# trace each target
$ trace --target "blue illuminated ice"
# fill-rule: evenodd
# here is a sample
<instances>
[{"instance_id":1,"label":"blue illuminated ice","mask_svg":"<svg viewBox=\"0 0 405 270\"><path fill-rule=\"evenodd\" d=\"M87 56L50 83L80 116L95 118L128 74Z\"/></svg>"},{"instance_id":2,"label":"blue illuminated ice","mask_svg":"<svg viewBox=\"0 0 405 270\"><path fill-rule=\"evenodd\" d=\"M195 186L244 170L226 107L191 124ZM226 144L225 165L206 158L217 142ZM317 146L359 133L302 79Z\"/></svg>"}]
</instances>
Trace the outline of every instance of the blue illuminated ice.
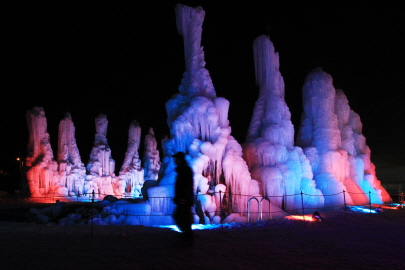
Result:
<instances>
[{"instance_id":1,"label":"blue illuminated ice","mask_svg":"<svg viewBox=\"0 0 405 270\"><path fill-rule=\"evenodd\" d=\"M154 181L158 180L158 177L161 164L159 151L157 148L157 143L153 129L154 128L150 128L148 133L145 137L144 142L144 151L143 164L145 177L144 175L145 182L147 180L154 180Z\"/></svg>"},{"instance_id":2,"label":"blue illuminated ice","mask_svg":"<svg viewBox=\"0 0 405 270\"><path fill-rule=\"evenodd\" d=\"M82 163L75 139L75 130L70 114L66 114L59 126L58 155L55 161L50 143L44 108L36 107L27 112L27 122L30 136L26 161L28 185L32 197L61 196L65 198L77 200L85 195L88 200L93 192L99 200L108 194L122 198L137 198L137 203L123 200L105 205L103 215L93 217L91 222L98 224L156 225L173 224L172 214L174 209L173 197L176 178L175 164L172 155L179 151L185 152L187 161L194 171L194 192L195 196L194 219L196 223L213 224L250 221L286 216L284 211L295 212L303 207L310 209L348 204L364 205L370 203L384 203L392 201L376 177L375 167L370 158L371 152L362 133L362 125L359 115L351 110L346 96L342 90L335 90L331 76L320 69L316 69L307 76L303 88L303 104L304 110L296 141L290 111L284 99L284 81L279 70L279 56L268 36L260 36L253 42L256 79L259 89L259 96L254 108L244 147L231 135L232 131L228 117L230 103L225 97L217 97L209 72L205 67L204 52L201 43L202 29L205 13L201 7L194 8L178 4L175 10L177 27L184 40L185 71L178 90L165 104L170 135L162 140L162 162L157 147L157 143L152 127L146 135L143 160L138 152L141 140L141 126L134 120L129 126L127 151L118 176L115 175L115 165L107 139L108 119L102 114L96 117L96 132L93 146L87 166Z\"/></svg>"},{"instance_id":3,"label":"blue illuminated ice","mask_svg":"<svg viewBox=\"0 0 405 270\"><path fill-rule=\"evenodd\" d=\"M129 126L128 141L128 145L123 164L120 171L119 178L115 186L115 195L123 196L128 197L138 197L141 193L141 189L143 185L144 181L144 171L141 165L141 160L138 152L140 144L141 130L139 123L134 119Z\"/></svg>"},{"instance_id":4,"label":"blue illuminated ice","mask_svg":"<svg viewBox=\"0 0 405 270\"><path fill-rule=\"evenodd\" d=\"M268 36L262 35L253 42L256 80L260 90L259 97L256 102L244 149L244 156L254 179L258 180L261 185L260 194L269 198L274 205L287 210L299 209L302 205L301 196L287 196L301 193L301 191L310 196L305 196L305 205L311 208L322 207L324 202L322 192L316 187L309 162L301 148L294 146L294 128L292 124L290 111L284 99L284 82L279 69L279 56Z\"/></svg>"},{"instance_id":5,"label":"blue illuminated ice","mask_svg":"<svg viewBox=\"0 0 405 270\"><path fill-rule=\"evenodd\" d=\"M374 165L370 161L370 151L361 132L362 125L359 116L349 108L347 99L342 90L334 90L332 77L321 69L317 68L308 75L303 86L303 102L304 110L301 125L297 138L297 144L302 147L311 164L317 186L324 194L336 194L346 191L345 195L347 204L363 205L369 203L368 192L373 194L372 203L389 202L391 199L376 178ZM325 206L342 205L344 201L344 196L326 196L325 201Z\"/></svg>"},{"instance_id":6,"label":"blue illuminated ice","mask_svg":"<svg viewBox=\"0 0 405 270\"><path fill-rule=\"evenodd\" d=\"M188 154L187 159L194 172L194 189L197 196L197 202L202 210L194 216L202 222L211 222L218 219L219 209L225 208L225 204L221 205L220 198L214 191L223 193L232 191L232 195L228 193L228 207L237 213L246 213L247 200L250 195L251 186L257 181L252 180L246 163L242 157L242 147L231 135L231 129L228 118L229 101L222 97L217 97L209 72L205 67L204 53L201 44L202 25L204 20L205 12L201 7L193 8L179 4L176 8L177 27L184 40L185 69L178 93L166 102L167 122L171 132L170 137L165 140L163 146L165 158L162 163L162 169L165 173L158 187L149 189L148 193L153 211L165 214L171 214L173 207L167 199L156 199L152 198L173 195L173 184L175 180L174 164L170 156L180 150Z\"/></svg>"}]
</instances>

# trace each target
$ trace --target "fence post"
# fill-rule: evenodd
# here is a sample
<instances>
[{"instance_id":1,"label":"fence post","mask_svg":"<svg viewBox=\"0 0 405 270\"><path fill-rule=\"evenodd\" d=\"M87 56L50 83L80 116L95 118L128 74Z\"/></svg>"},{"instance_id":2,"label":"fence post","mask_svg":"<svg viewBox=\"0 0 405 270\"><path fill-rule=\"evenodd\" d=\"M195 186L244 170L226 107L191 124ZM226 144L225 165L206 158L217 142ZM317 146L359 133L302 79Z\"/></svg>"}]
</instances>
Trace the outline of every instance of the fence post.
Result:
<instances>
[{"instance_id":1,"label":"fence post","mask_svg":"<svg viewBox=\"0 0 405 270\"><path fill-rule=\"evenodd\" d=\"M345 219L347 219L346 213L347 209L346 210L347 207L345 197L345 190L343 190L344 204Z\"/></svg>"},{"instance_id":2,"label":"fence post","mask_svg":"<svg viewBox=\"0 0 405 270\"><path fill-rule=\"evenodd\" d=\"M94 199L95 195L94 188L92 192L91 207L92 205L91 216L92 216L94 212ZM93 236L93 228L94 218L92 218L91 223L91 236Z\"/></svg>"},{"instance_id":3,"label":"fence post","mask_svg":"<svg viewBox=\"0 0 405 270\"><path fill-rule=\"evenodd\" d=\"M302 206L302 210L303 220L305 220L304 209L303 193L301 190L301 196Z\"/></svg>"},{"instance_id":4,"label":"fence post","mask_svg":"<svg viewBox=\"0 0 405 270\"><path fill-rule=\"evenodd\" d=\"M220 200L220 215L221 229L223 232L223 224L222 215L223 217L222 210L222 197L221 192L223 191L219 190Z\"/></svg>"},{"instance_id":5,"label":"fence post","mask_svg":"<svg viewBox=\"0 0 405 270\"><path fill-rule=\"evenodd\" d=\"M271 202L269 197L269 214L271 220L272 218L271 206Z\"/></svg>"},{"instance_id":6,"label":"fence post","mask_svg":"<svg viewBox=\"0 0 405 270\"><path fill-rule=\"evenodd\" d=\"M369 204L370 216L371 214L371 191L369 191Z\"/></svg>"}]
</instances>

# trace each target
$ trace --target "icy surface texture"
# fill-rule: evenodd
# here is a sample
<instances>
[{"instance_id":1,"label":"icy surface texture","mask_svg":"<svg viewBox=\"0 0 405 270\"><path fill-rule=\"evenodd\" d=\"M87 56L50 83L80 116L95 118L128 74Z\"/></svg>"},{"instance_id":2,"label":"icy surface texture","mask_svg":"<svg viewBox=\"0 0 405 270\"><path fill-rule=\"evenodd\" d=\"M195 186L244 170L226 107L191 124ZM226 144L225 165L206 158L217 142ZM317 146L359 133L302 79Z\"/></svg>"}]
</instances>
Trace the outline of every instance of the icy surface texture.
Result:
<instances>
[{"instance_id":1,"label":"icy surface texture","mask_svg":"<svg viewBox=\"0 0 405 270\"><path fill-rule=\"evenodd\" d=\"M29 141L27 151L26 166L28 167L27 176L29 191L32 197L40 197L50 193L56 192L64 194L67 193L66 189L60 186L59 183L58 165L54 158L47 131L47 122L44 109L41 107L35 107L27 112L26 116L29 133Z\"/></svg>"},{"instance_id":2,"label":"icy surface texture","mask_svg":"<svg viewBox=\"0 0 405 270\"><path fill-rule=\"evenodd\" d=\"M338 124L341 135L342 143L342 148L347 152L348 156L350 171L350 177L356 184L360 186L363 192L367 193L368 198L371 191L371 199L372 203L376 203L383 202L387 203L392 200L377 178L374 164L371 161L371 152L369 148L366 144L366 140L362 132L362 124L359 115L352 110L350 108L347 98L342 90L338 89L336 92L335 106L335 110L338 117Z\"/></svg>"},{"instance_id":3,"label":"icy surface texture","mask_svg":"<svg viewBox=\"0 0 405 270\"><path fill-rule=\"evenodd\" d=\"M141 193L141 189L143 185L144 181L144 171L141 165L141 161L139 157L139 151L141 132L141 128L138 122L135 120L130 123L128 135L128 145L124 161L122 167L120 171L119 178L115 185L115 195L131 197L138 197Z\"/></svg>"},{"instance_id":4,"label":"icy surface texture","mask_svg":"<svg viewBox=\"0 0 405 270\"><path fill-rule=\"evenodd\" d=\"M366 161L370 165L369 159L370 155L369 150L365 143L365 139L361 132L361 123L358 115L351 111L346 97L341 90L336 91L333 85L332 77L318 67L307 76L303 89L303 100L304 110L300 129L297 138L297 142L304 150L311 163L317 186L326 195L336 194L346 190L346 204L363 205L369 203L368 194L369 190L374 194L371 202L378 203L382 202L380 183L375 179L364 182L364 174L366 170L361 168L364 163L363 156L368 154ZM345 202L343 196L325 196L325 206L341 205ZM373 183L376 188L372 188Z\"/></svg>"},{"instance_id":5,"label":"icy surface texture","mask_svg":"<svg viewBox=\"0 0 405 270\"><path fill-rule=\"evenodd\" d=\"M61 120L59 125L58 142L58 156L59 170L60 180L59 184L67 189L69 195L83 194L84 179L86 171L85 167L81 160L80 154L76 143L75 134L75 128L70 114L66 112L64 119Z\"/></svg>"},{"instance_id":6,"label":"icy surface texture","mask_svg":"<svg viewBox=\"0 0 405 270\"><path fill-rule=\"evenodd\" d=\"M201 44L202 26L206 12L200 7L192 8L179 4L178 4L175 10L177 27L179 34L183 36L184 44L185 66L186 70L183 75L182 85L179 88L180 93L186 96L192 97L195 96L204 96L211 99L215 99L216 95L211 79L208 72L205 68L205 64L203 48Z\"/></svg>"},{"instance_id":7,"label":"icy surface texture","mask_svg":"<svg viewBox=\"0 0 405 270\"><path fill-rule=\"evenodd\" d=\"M96 117L95 122L96 130L95 139L92 150L90 154L90 158L86 168L89 174L86 178L86 184L84 192L89 193L95 192L99 197L114 194L114 186L116 179L114 172L115 168L115 161L112 159L111 152L106 136L107 135L108 121L106 115L101 114Z\"/></svg>"},{"instance_id":8,"label":"icy surface texture","mask_svg":"<svg viewBox=\"0 0 405 270\"><path fill-rule=\"evenodd\" d=\"M205 67L204 52L201 44L202 26L206 12L200 7L193 8L179 4L176 8L176 19L178 31L184 38L185 69L178 93L166 102L167 120L171 136L162 139L163 158L161 163L153 129L145 136L144 168L142 168L139 152L141 128L135 120L129 126L128 147L119 177L114 175L115 165L107 139L108 120L104 114L96 117L96 134L88 165L84 168L75 140L75 129L70 115L66 114L59 127L57 162L54 158L47 131L47 122L43 108L35 107L26 113L29 135L26 163L28 186L32 197L67 196L74 200L83 195L94 193L100 198L110 194L119 197L138 197L142 191L149 201L132 207L120 205L110 208L116 213L96 222L111 224L172 224L174 186L176 179L175 165L171 155L179 151L185 151L187 160L194 172L194 190L196 197L194 221L204 223L218 223L224 220L224 213L230 214L225 220L247 221L247 200L253 196L261 200L269 196L277 196L268 204L264 201L264 209L290 210L300 208L300 196L284 196L305 193L304 202L306 208L343 205L342 190L346 190L346 204L368 204L370 191L372 203L389 202L390 198L376 177L375 167L370 158L371 152L362 133L362 124L358 115L351 110L343 91L335 89L330 75L318 68L308 75L303 88L304 111L297 141L299 147L294 145L294 130L289 109L284 101L284 82L279 70L279 58L268 36L259 36L254 43L254 51L256 78L260 91L254 110L243 151L241 146L231 135L231 129L228 118L229 100L217 96L210 75ZM147 219L135 217L125 218L125 211L133 211L134 216L152 215ZM258 205L253 204L250 211L257 212ZM259 215L252 213L251 219L257 220ZM335 194L340 196L326 196Z\"/></svg>"},{"instance_id":9,"label":"icy surface texture","mask_svg":"<svg viewBox=\"0 0 405 270\"><path fill-rule=\"evenodd\" d=\"M255 106L244 149L244 156L254 179L261 183L259 193L263 196L278 196L270 197L271 203L276 206L288 210L298 209L302 207L301 196L286 196L302 193L320 196L305 196L305 204L309 207L322 207L324 199L320 190L316 188L309 162L300 147L294 147L294 128L292 124L290 111L284 99L284 82L279 69L279 56L268 36L262 35L253 42L256 80L260 90L258 99Z\"/></svg>"},{"instance_id":10,"label":"icy surface texture","mask_svg":"<svg viewBox=\"0 0 405 270\"><path fill-rule=\"evenodd\" d=\"M197 199L195 219L205 223L220 219L218 210L227 208L231 211L246 215L246 205L247 199L250 194L251 178L246 163L242 158L242 148L231 135L231 130L228 119L229 101L221 97L217 97L209 74L205 67L204 54L201 45L201 36L204 11L201 7L193 8L178 4L176 10L177 26L180 34L183 35L186 67L179 89L179 93L175 95L166 103L167 119L171 134L163 142L164 156L162 164L162 170L164 174L159 187L149 189L148 191L153 211L169 214L172 209L168 201L160 198L161 202L156 202L153 196L172 195L176 174L174 170L175 166L170 156L179 150L187 153L187 160L194 172L194 189ZM226 197L226 201L223 196L227 191ZM163 190L167 185L167 191Z\"/></svg>"},{"instance_id":11,"label":"icy surface texture","mask_svg":"<svg viewBox=\"0 0 405 270\"><path fill-rule=\"evenodd\" d=\"M150 128L148 133L145 137L144 144L144 151L143 164L145 172L145 177L144 175L145 180L158 180L158 176L161 165L159 152L157 149L157 143L154 132L152 128Z\"/></svg>"}]
</instances>

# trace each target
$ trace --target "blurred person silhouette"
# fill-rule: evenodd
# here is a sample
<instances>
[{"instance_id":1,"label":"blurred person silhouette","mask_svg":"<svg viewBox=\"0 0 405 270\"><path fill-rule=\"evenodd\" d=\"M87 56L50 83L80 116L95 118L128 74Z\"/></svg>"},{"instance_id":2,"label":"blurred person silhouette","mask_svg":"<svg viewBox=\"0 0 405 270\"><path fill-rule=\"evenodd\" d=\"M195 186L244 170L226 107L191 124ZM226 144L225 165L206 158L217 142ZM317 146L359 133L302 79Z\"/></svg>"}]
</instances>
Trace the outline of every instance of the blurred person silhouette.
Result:
<instances>
[{"instance_id":1,"label":"blurred person silhouette","mask_svg":"<svg viewBox=\"0 0 405 270\"><path fill-rule=\"evenodd\" d=\"M176 208L173 216L177 226L182 233L181 238L186 242L184 243L192 244L193 239L192 222L193 222L192 207L194 204L193 177L193 171L188 165L185 159L185 153L181 152L177 152L177 153L171 156L175 158L177 176L175 186L175 192L174 203L176 204Z\"/></svg>"}]
</instances>

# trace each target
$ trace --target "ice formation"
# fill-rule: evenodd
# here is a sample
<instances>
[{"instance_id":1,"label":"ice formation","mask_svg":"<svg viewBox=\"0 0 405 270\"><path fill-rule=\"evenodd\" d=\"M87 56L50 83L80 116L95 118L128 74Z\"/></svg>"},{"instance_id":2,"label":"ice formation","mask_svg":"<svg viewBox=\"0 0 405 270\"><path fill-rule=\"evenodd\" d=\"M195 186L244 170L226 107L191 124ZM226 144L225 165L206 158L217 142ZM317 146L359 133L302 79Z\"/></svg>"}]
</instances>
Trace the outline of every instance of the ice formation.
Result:
<instances>
[{"instance_id":1,"label":"ice formation","mask_svg":"<svg viewBox=\"0 0 405 270\"><path fill-rule=\"evenodd\" d=\"M27 178L29 190L32 197L40 197L45 195L54 191L54 186L59 184L58 164L54 159L53 152L50 143L50 139L47 130L47 122L44 110L42 107L35 107L28 111L26 115L29 134L29 141L27 149L26 166L29 168L27 172ZM66 190L62 190L61 193L66 193Z\"/></svg>"},{"instance_id":2,"label":"ice formation","mask_svg":"<svg viewBox=\"0 0 405 270\"><path fill-rule=\"evenodd\" d=\"M173 224L172 214L173 210L174 184L176 180L175 164L171 155L178 151L185 151L187 161L194 171L194 190L195 196L194 219L196 223L242 222L271 218L271 212L279 216L285 214L284 210L293 212L301 208L303 201L306 208L343 205L343 189L346 204L367 204L372 193L372 203L390 202L390 198L377 179L374 166L370 159L370 150L362 133L362 124L358 115L351 110L343 91L334 89L331 76L318 68L309 74L303 88L304 111L301 126L297 138L298 147L294 145L294 130L289 109L284 99L284 82L279 70L279 58L268 36L260 36L253 42L256 80L260 89L245 143L243 148L231 135L231 129L228 118L229 100L217 96L209 73L205 66L204 53L201 44L202 25L206 14L201 7L193 8L179 4L175 8L177 28L184 41L185 70L178 93L166 102L167 120L171 135L162 139L162 163L152 127L145 137L143 163L140 158L141 127L136 120L129 124L128 145L119 175L115 177L115 165L107 139L108 119L103 113L95 118L96 130L95 139L87 166L82 163L76 143L74 126L70 114L66 114L59 126L57 161L54 158L47 131L47 122L43 108L35 107L27 112L27 121L29 132L28 154L26 160L28 186L32 197L60 196L64 199L90 197L93 193L100 199L105 197L134 198L143 195L143 200L137 203L121 200L111 203L104 199L106 205L101 216L94 216L90 221L96 224L159 225ZM264 216L258 214L259 210L264 211Z\"/></svg>"},{"instance_id":3,"label":"ice formation","mask_svg":"<svg viewBox=\"0 0 405 270\"><path fill-rule=\"evenodd\" d=\"M58 149L58 153L57 160L55 160L49 139L49 135L47 132L47 122L44 109L41 107L35 107L27 112L27 123L29 131L29 142L27 152L26 165L28 169L26 176L28 182L29 192L32 198L48 196L66 196L82 189L85 173L85 169L80 157L75 138L75 129L70 114L67 113L64 118L60 122L59 128Z\"/></svg>"},{"instance_id":4,"label":"ice formation","mask_svg":"<svg viewBox=\"0 0 405 270\"><path fill-rule=\"evenodd\" d=\"M115 162L112 158L106 135L107 135L108 121L106 115L101 114L96 117L95 122L96 132L93 147L90 154L90 158L86 167L88 174L86 177L86 183L84 193L89 194L94 191L98 197L105 197L103 196L114 194L115 170Z\"/></svg>"},{"instance_id":5,"label":"ice formation","mask_svg":"<svg viewBox=\"0 0 405 270\"><path fill-rule=\"evenodd\" d=\"M159 151L157 149L157 143L153 129L154 128L150 128L149 133L145 136L144 145L144 153L143 164L145 172L145 176L144 177L145 181L148 180L158 180L158 177L161 164L160 159Z\"/></svg>"},{"instance_id":6,"label":"ice formation","mask_svg":"<svg viewBox=\"0 0 405 270\"><path fill-rule=\"evenodd\" d=\"M289 109L284 99L284 82L279 69L279 56L268 36L262 35L253 42L256 79L260 92L255 106L244 149L244 156L254 179L256 179L261 183L260 194L269 198L273 204L286 210L302 209L301 192L305 193L305 204L307 208L323 207L324 199L320 190L316 188L310 164L300 147L294 147L294 130Z\"/></svg>"},{"instance_id":7,"label":"ice formation","mask_svg":"<svg viewBox=\"0 0 405 270\"><path fill-rule=\"evenodd\" d=\"M175 178L174 165L170 155L178 151L182 151L188 154L188 161L194 172L194 189L196 196L196 212L195 219L201 222L212 222L219 220L219 209L228 210L245 216L247 201L250 195L251 186L258 183L251 179L246 163L242 158L242 149L238 142L232 137L228 119L229 101L221 97L217 97L209 73L205 68L204 53L201 44L202 26L205 14L204 10L200 7L193 8L178 4L176 10L177 28L184 39L185 69L178 94L174 95L166 104L168 119L168 124L171 131L170 138L165 139L163 148L166 156L163 161L162 169L166 172L158 187L149 189L149 194L153 211L170 214L172 210L172 200L154 199L153 197L173 196L173 185ZM226 195L221 200L216 191Z\"/></svg>"},{"instance_id":8,"label":"ice formation","mask_svg":"<svg viewBox=\"0 0 405 270\"><path fill-rule=\"evenodd\" d=\"M64 119L61 120L59 125L58 150L59 178L60 177L59 185L67 188L67 195L72 196L83 193L83 187L86 170L83 163L82 163L79 151L77 147L75 136L75 128L70 114L66 112Z\"/></svg>"},{"instance_id":9,"label":"ice formation","mask_svg":"<svg viewBox=\"0 0 405 270\"><path fill-rule=\"evenodd\" d=\"M355 183L361 187L364 192L368 194L371 192L371 197L372 203L376 203L380 200L385 203L391 202L390 196L382 186L380 181L376 177L375 165L371 161L371 153L370 149L366 144L366 140L362 132L362 124L359 115L350 109L347 98L341 89L336 91L335 110L338 117L338 126L341 134L342 148L347 152L350 166L350 176Z\"/></svg>"},{"instance_id":10,"label":"ice formation","mask_svg":"<svg viewBox=\"0 0 405 270\"><path fill-rule=\"evenodd\" d=\"M141 193L141 189L143 185L144 181L144 171L141 166L141 162L138 151L139 150L141 133L141 128L138 122L134 120L130 124L128 136L128 145L124 161L122 167L120 171L119 179L116 184L115 195L123 196L124 194L128 197L138 197Z\"/></svg>"},{"instance_id":11,"label":"ice formation","mask_svg":"<svg viewBox=\"0 0 405 270\"><path fill-rule=\"evenodd\" d=\"M350 204L363 205L369 202L368 195L369 191L373 193L372 202L376 203L387 202L391 199L376 178L374 166L370 161L370 151L361 132L362 125L359 116L349 108L347 99L342 90L335 90L331 76L318 67L308 75L303 86L303 102L304 110L300 129L297 138L297 143L302 147L311 164L317 186L324 194L335 194L346 191L346 203ZM343 205L343 196L326 196L325 206Z\"/></svg>"}]
</instances>

